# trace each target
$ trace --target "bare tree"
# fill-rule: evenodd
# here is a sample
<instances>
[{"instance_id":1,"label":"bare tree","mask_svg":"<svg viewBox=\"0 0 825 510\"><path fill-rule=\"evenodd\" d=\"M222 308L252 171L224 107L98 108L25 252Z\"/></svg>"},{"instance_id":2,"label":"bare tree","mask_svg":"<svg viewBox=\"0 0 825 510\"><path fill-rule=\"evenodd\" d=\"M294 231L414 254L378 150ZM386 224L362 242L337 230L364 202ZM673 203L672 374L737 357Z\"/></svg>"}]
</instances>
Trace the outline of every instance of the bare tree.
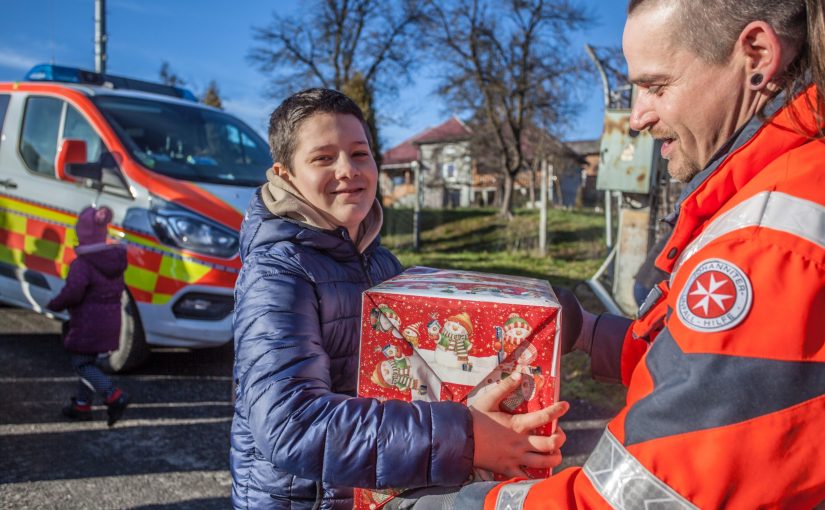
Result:
<instances>
[{"instance_id":1,"label":"bare tree","mask_svg":"<svg viewBox=\"0 0 825 510\"><path fill-rule=\"evenodd\" d=\"M476 145L493 147L504 182L503 196L500 203L502 215L511 216L513 188L517 173L527 168L526 137L529 130L539 128L557 132L569 121L577 106L574 97L574 82L587 68L583 53L571 51L567 36L573 31L584 27L589 17L584 9L566 0L457 0L448 4L430 0L427 33L441 65L442 77L439 92L453 109L466 112L474 119L473 131L486 138Z\"/></svg>"},{"instance_id":2,"label":"bare tree","mask_svg":"<svg viewBox=\"0 0 825 510\"><path fill-rule=\"evenodd\" d=\"M172 69L168 61L163 61L160 68L159 72L159 76L161 83L165 85L178 87L182 87L186 84L184 80L179 77Z\"/></svg>"},{"instance_id":3,"label":"bare tree","mask_svg":"<svg viewBox=\"0 0 825 510\"><path fill-rule=\"evenodd\" d=\"M273 85L269 93L275 97L283 97L298 90L312 86L319 86L340 90L354 99L363 110L375 144L376 157L380 157L378 133L376 125L376 96L395 93L400 82L409 79L409 72L414 63L416 27L420 21L422 0L315 0L296 17L289 17L274 13L272 22L266 27L254 28L254 38L259 44L251 50L248 57L263 72L271 77Z\"/></svg>"}]
</instances>

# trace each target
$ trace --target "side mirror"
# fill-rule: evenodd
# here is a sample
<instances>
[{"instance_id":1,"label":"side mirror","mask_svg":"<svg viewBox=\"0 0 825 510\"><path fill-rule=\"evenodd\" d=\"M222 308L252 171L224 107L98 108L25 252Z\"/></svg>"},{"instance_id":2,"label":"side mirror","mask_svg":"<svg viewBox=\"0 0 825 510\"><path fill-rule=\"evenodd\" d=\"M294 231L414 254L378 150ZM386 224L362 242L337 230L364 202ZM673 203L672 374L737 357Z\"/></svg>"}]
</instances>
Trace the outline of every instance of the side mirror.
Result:
<instances>
[{"instance_id":1,"label":"side mirror","mask_svg":"<svg viewBox=\"0 0 825 510\"><path fill-rule=\"evenodd\" d=\"M68 165L83 164L87 164L87 149L86 142L82 140L72 139L64 139L60 145L56 156L55 165L55 177L59 180L71 182L75 182L78 180L67 172Z\"/></svg>"}]
</instances>

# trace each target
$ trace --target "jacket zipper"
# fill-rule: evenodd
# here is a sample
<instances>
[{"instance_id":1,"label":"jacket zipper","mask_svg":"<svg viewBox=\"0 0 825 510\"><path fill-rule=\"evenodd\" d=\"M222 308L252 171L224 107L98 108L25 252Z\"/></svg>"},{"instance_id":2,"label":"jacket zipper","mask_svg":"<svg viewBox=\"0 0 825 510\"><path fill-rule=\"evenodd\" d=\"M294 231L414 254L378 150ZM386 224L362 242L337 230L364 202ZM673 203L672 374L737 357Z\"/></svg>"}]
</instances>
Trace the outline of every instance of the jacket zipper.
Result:
<instances>
[{"instance_id":1,"label":"jacket zipper","mask_svg":"<svg viewBox=\"0 0 825 510\"><path fill-rule=\"evenodd\" d=\"M368 256L365 254L359 254L360 259L362 268L367 278L370 287L374 287L374 284L368 270Z\"/></svg>"},{"instance_id":2,"label":"jacket zipper","mask_svg":"<svg viewBox=\"0 0 825 510\"><path fill-rule=\"evenodd\" d=\"M368 264L368 257L365 251L363 254L359 253L359 258L361 265L363 271L366 277L370 287L375 286L369 273ZM340 228L340 234L341 238L348 241L354 245L354 243L350 237L346 229Z\"/></svg>"}]
</instances>

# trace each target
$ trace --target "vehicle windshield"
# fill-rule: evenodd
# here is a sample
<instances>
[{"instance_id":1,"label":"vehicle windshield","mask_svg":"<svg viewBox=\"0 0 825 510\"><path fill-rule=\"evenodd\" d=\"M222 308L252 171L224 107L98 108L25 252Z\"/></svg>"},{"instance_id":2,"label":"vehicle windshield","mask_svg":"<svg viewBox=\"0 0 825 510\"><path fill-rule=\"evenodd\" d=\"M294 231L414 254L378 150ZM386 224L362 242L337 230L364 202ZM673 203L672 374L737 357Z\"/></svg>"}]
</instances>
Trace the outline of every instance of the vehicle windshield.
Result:
<instances>
[{"instance_id":1,"label":"vehicle windshield","mask_svg":"<svg viewBox=\"0 0 825 510\"><path fill-rule=\"evenodd\" d=\"M145 166L158 173L177 179L197 182L244 186L256 186L266 181L265 172L272 164L267 145L254 131L234 117L217 111L174 103L116 96L96 96L94 100L98 107L114 126L118 134L133 156Z\"/></svg>"}]
</instances>

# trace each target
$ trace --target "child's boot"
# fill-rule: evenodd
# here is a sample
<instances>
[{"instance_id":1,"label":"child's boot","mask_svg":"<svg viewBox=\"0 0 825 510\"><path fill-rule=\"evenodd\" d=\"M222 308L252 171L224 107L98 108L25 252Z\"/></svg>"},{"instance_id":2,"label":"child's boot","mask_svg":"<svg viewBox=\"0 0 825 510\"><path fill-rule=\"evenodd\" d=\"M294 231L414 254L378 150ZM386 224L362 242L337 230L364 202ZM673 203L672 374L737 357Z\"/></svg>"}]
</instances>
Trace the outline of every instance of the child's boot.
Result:
<instances>
[{"instance_id":1,"label":"child's boot","mask_svg":"<svg viewBox=\"0 0 825 510\"><path fill-rule=\"evenodd\" d=\"M78 402L76 398L72 397L71 403L62 409L62 414L71 419L82 421L88 421L92 420L91 404L84 402Z\"/></svg>"},{"instance_id":2,"label":"child's boot","mask_svg":"<svg viewBox=\"0 0 825 510\"><path fill-rule=\"evenodd\" d=\"M111 428L121 417L130 401L130 396L118 388L117 387L107 399L106 402L108 418L107 423Z\"/></svg>"}]
</instances>

